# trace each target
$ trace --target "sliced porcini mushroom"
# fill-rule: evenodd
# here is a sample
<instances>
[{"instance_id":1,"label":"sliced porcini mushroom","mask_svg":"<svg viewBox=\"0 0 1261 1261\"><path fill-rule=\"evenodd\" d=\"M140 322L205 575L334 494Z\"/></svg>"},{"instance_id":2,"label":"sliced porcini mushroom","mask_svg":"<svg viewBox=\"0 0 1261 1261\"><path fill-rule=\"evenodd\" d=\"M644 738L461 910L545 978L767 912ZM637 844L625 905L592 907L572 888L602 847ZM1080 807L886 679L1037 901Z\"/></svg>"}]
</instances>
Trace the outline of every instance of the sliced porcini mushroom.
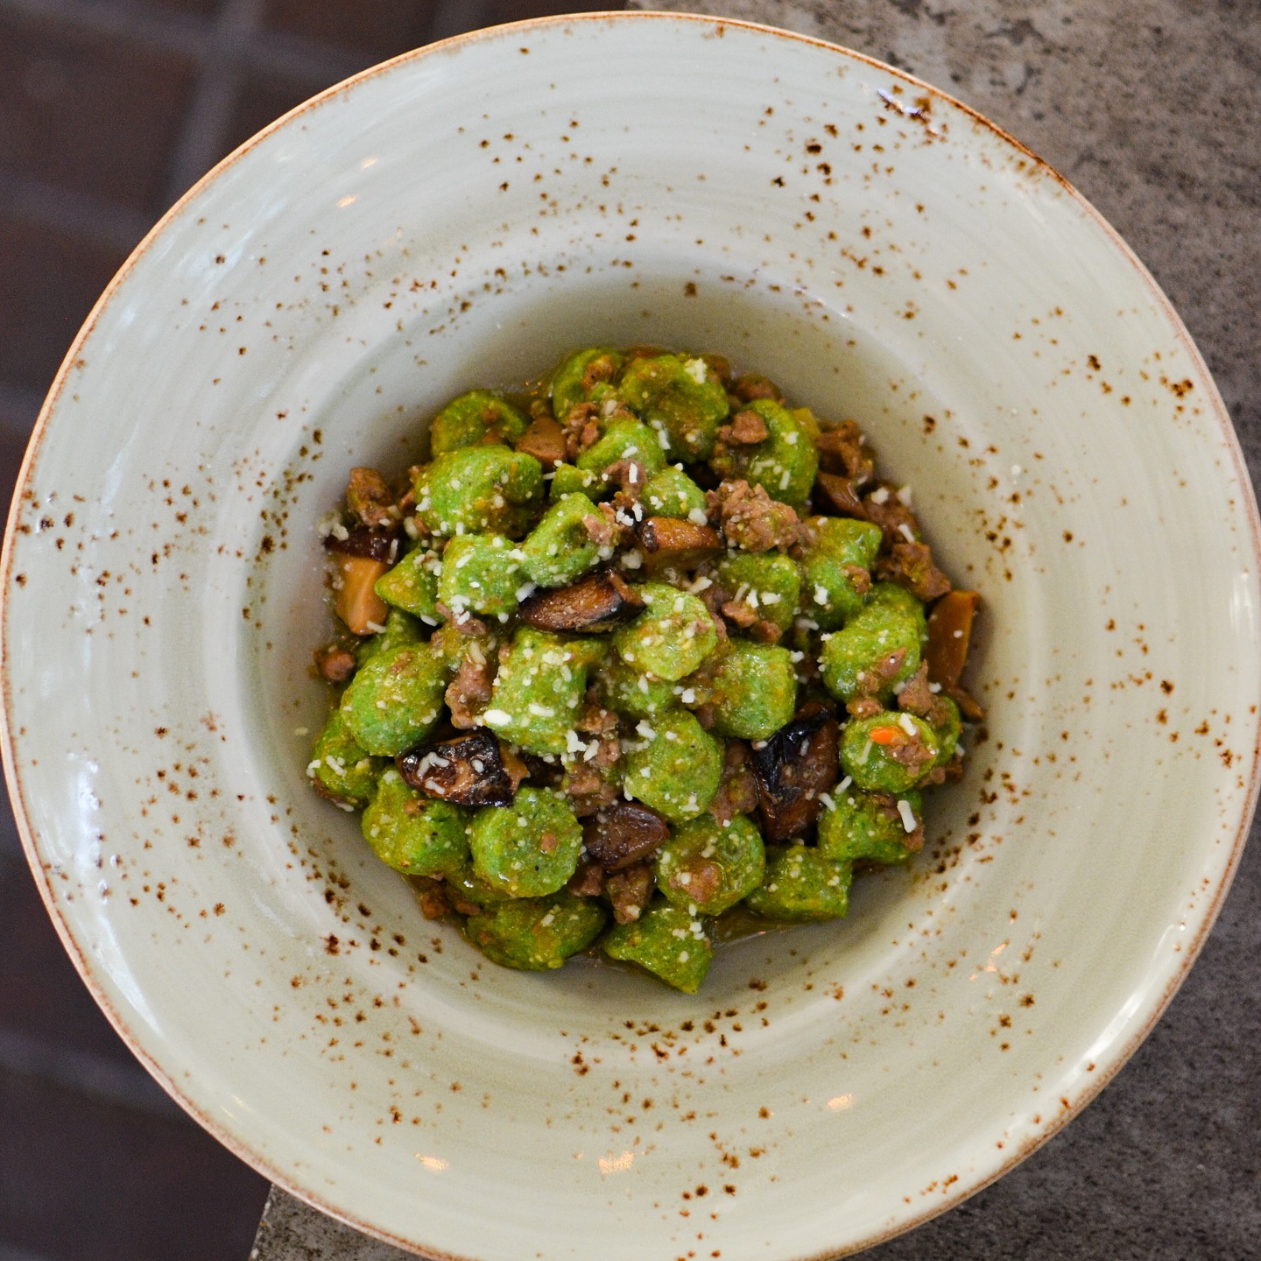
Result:
<instances>
[{"instance_id":1,"label":"sliced porcini mushroom","mask_svg":"<svg viewBox=\"0 0 1261 1261\"><path fill-rule=\"evenodd\" d=\"M868 516L852 479L833 473L821 472L816 475L813 498L815 505L826 514L867 520Z\"/></svg>"},{"instance_id":2,"label":"sliced porcini mushroom","mask_svg":"<svg viewBox=\"0 0 1261 1261\"><path fill-rule=\"evenodd\" d=\"M524 623L541 630L572 633L595 633L612 628L636 615L644 606L641 596L613 570L590 573L567 587L536 592L522 603L518 614Z\"/></svg>"},{"instance_id":3,"label":"sliced porcini mushroom","mask_svg":"<svg viewBox=\"0 0 1261 1261\"><path fill-rule=\"evenodd\" d=\"M346 537L340 537L336 534L329 534L324 539L324 547L335 554L376 560L392 564L397 556L397 539L392 531L356 527L349 530L340 530Z\"/></svg>"},{"instance_id":4,"label":"sliced porcini mushroom","mask_svg":"<svg viewBox=\"0 0 1261 1261\"><path fill-rule=\"evenodd\" d=\"M662 816L650 808L634 801L618 800L605 807L583 823L583 840L587 855L607 871L621 871L651 856L669 838L669 828Z\"/></svg>"},{"instance_id":5,"label":"sliced porcini mushroom","mask_svg":"<svg viewBox=\"0 0 1261 1261\"><path fill-rule=\"evenodd\" d=\"M375 583L390 568L385 561L358 555L336 554L336 571L332 580L335 612L353 634L363 636L381 632L388 614L388 605L375 593Z\"/></svg>"},{"instance_id":6,"label":"sliced porcini mushroom","mask_svg":"<svg viewBox=\"0 0 1261 1261\"><path fill-rule=\"evenodd\" d=\"M536 416L516 444L516 451L529 454L537 458L547 471L551 471L557 463L564 461L566 456L566 435L559 423L551 415L541 414Z\"/></svg>"},{"instance_id":7,"label":"sliced porcini mushroom","mask_svg":"<svg viewBox=\"0 0 1261 1261\"><path fill-rule=\"evenodd\" d=\"M820 702L811 702L802 708L794 718L765 742L752 744L750 754L758 784L760 810L766 839L773 842L782 842L804 835L816 821L821 809L820 796L834 786L839 774L839 724L833 709Z\"/></svg>"},{"instance_id":8,"label":"sliced porcini mushroom","mask_svg":"<svg viewBox=\"0 0 1261 1261\"><path fill-rule=\"evenodd\" d=\"M652 574L667 568L690 570L707 561L717 558L723 551L722 537L712 528L684 519L665 517L648 517L639 525L638 534L647 573Z\"/></svg>"},{"instance_id":9,"label":"sliced porcini mushroom","mask_svg":"<svg viewBox=\"0 0 1261 1261\"><path fill-rule=\"evenodd\" d=\"M398 755L396 762L400 775L409 786L426 796L469 807L510 805L515 795L514 778L504 764L498 740L488 731L480 730L453 740L416 748Z\"/></svg>"},{"instance_id":10,"label":"sliced porcini mushroom","mask_svg":"<svg viewBox=\"0 0 1261 1261\"><path fill-rule=\"evenodd\" d=\"M934 604L927 620L927 641L924 651L930 681L946 688L957 687L968 657L971 630L979 597L976 592L955 590L945 595Z\"/></svg>"}]
</instances>

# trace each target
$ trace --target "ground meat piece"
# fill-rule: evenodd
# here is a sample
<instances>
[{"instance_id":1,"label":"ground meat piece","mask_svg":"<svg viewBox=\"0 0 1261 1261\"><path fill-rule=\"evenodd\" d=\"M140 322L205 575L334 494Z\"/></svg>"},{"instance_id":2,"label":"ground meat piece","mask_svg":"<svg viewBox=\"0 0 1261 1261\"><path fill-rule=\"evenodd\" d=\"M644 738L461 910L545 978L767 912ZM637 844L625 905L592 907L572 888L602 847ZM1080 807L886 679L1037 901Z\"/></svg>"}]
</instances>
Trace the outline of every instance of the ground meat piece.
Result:
<instances>
[{"instance_id":1,"label":"ground meat piece","mask_svg":"<svg viewBox=\"0 0 1261 1261\"><path fill-rule=\"evenodd\" d=\"M949 580L934 564L929 548L923 542L894 542L888 554L878 557L875 566L876 577L881 580L894 582L907 588L919 599L926 602L934 600L948 593L951 588Z\"/></svg>"},{"instance_id":2,"label":"ground meat piece","mask_svg":"<svg viewBox=\"0 0 1261 1261\"><path fill-rule=\"evenodd\" d=\"M783 394L773 382L764 376L757 374L745 374L735 381L731 392L741 402L747 403L762 399L769 399L782 404L785 400Z\"/></svg>"},{"instance_id":3,"label":"ground meat piece","mask_svg":"<svg viewBox=\"0 0 1261 1261\"><path fill-rule=\"evenodd\" d=\"M748 633L750 638L758 642L772 645L778 643L783 634L783 629L778 624L762 618L750 627Z\"/></svg>"},{"instance_id":4,"label":"ground meat piece","mask_svg":"<svg viewBox=\"0 0 1261 1261\"><path fill-rule=\"evenodd\" d=\"M862 506L868 520L880 526L883 534L882 549L887 550L896 544L919 540L920 533L917 519L911 511L898 497L891 485L882 483L878 488L862 498Z\"/></svg>"},{"instance_id":5,"label":"ground meat piece","mask_svg":"<svg viewBox=\"0 0 1261 1261\"><path fill-rule=\"evenodd\" d=\"M599 767L588 763L579 763L563 777L562 790L571 800L571 806L576 817L586 818L619 800L621 795L618 785L605 778Z\"/></svg>"},{"instance_id":6,"label":"ground meat piece","mask_svg":"<svg viewBox=\"0 0 1261 1261\"><path fill-rule=\"evenodd\" d=\"M381 474L373 469L365 467L355 467L350 472L346 495L347 509L357 520L371 530L395 526L399 515L394 503L394 497Z\"/></svg>"},{"instance_id":7,"label":"ground meat piece","mask_svg":"<svg viewBox=\"0 0 1261 1261\"><path fill-rule=\"evenodd\" d=\"M865 569L857 565L847 565L842 568L859 596L864 596L870 591L872 584L871 574Z\"/></svg>"},{"instance_id":8,"label":"ground meat piece","mask_svg":"<svg viewBox=\"0 0 1261 1261\"><path fill-rule=\"evenodd\" d=\"M870 669L859 671L856 677L857 695L861 697L875 697L893 682L901 668L906 656L906 648L898 648L875 662Z\"/></svg>"},{"instance_id":9,"label":"ground meat piece","mask_svg":"<svg viewBox=\"0 0 1261 1261\"><path fill-rule=\"evenodd\" d=\"M740 628L745 629L755 624L759 619L758 613L745 601L728 600L721 607L722 615Z\"/></svg>"},{"instance_id":10,"label":"ground meat piece","mask_svg":"<svg viewBox=\"0 0 1261 1261\"><path fill-rule=\"evenodd\" d=\"M616 546L628 532L626 526L618 520L615 508L607 503L597 504L597 512L583 517L583 524L591 540L602 548Z\"/></svg>"},{"instance_id":11,"label":"ground meat piece","mask_svg":"<svg viewBox=\"0 0 1261 1261\"><path fill-rule=\"evenodd\" d=\"M614 497L615 507L631 508L638 500L648 476L645 466L637 460L624 458L615 462L604 470L603 475L608 481L617 484L620 488L619 496Z\"/></svg>"},{"instance_id":12,"label":"ground meat piece","mask_svg":"<svg viewBox=\"0 0 1261 1261\"><path fill-rule=\"evenodd\" d=\"M604 736L617 732L619 720L617 714L596 703L588 701L580 712L574 723L575 730L588 734L594 734Z\"/></svg>"},{"instance_id":13,"label":"ground meat piece","mask_svg":"<svg viewBox=\"0 0 1261 1261\"><path fill-rule=\"evenodd\" d=\"M669 883L672 888L692 898L698 903L706 902L714 898L721 890L723 873L720 865L713 860L696 856L682 863L670 876Z\"/></svg>"},{"instance_id":14,"label":"ground meat piece","mask_svg":"<svg viewBox=\"0 0 1261 1261\"><path fill-rule=\"evenodd\" d=\"M485 623L466 611L456 613L441 601L435 601L435 608L438 613L449 625L453 625L461 634L472 636L485 636L489 633Z\"/></svg>"},{"instance_id":15,"label":"ground meat piece","mask_svg":"<svg viewBox=\"0 0 1261 1261\"><path fill-rule=\"evenodd\" d=\"M513 751L512 747L501 740L498 743L501 764L510 781L511 789L514 796L521 783L531 777L531 769L520 755Z\"/></svg>"},{"instance_id":16,"label":"ground meat piece","mask_svg":"<svg viewBox=\"0 0 1261 1261\"><path fill-rule=\"evenodd\" d=\"M495 671L491 662L482 653L480 661L475 659L478 654L470 652L462 661L453 680L446 690L444 699L450 711L453 726L463 731L475 727L481 712L490 701Z\"/></svg>"},{"instance_id":17,"label":"ground meat piece","mask_svg":"<svg viewBox=\"0 0 1261 1261\"><path fill-rule=\"evenodd\" d=\"M598 407L591 403L581 403L574 406L563 419L562 427L565 439L566 455L570 461L576 461L577 457L598 441L600 434Z\"/></svg>"},{"instance_id":18,"label":"ground meat piece","mask_svg":"<svg viewBox=\"0 0 1261 1261\"><path fill-rule=\"evenodd\" d=\"M356 670L357 662L353 653L337 645L329 645L316 651L314 657L316 669L322 678L333 683L345 682Z\"/></svg>"},{"instance_id":19,"label":"ground meat piece","mask_svg":"<svg viewBox=\"0 0 1261 1261\"><path fill-rule=\"evenodd\" d=\"M451 913L454 907L447 888L441 881L417 876L417 900L421 910L426 919L434 920L443 918Z\"/></svg>"},{"instance_id":20,"label":"ground meat piece","mask_svg":"<svg viewBox=\"0 0 1261 1261\"><path fill-rule=\"evenodd\" d=\"M750 813L757 808L759 798L757 781L749 762L748 749L743 741L729 740L724 751L724 762L719 791L708 808L710 814L721 824L725 824L738 815Z\"/></svg>"},{"instance_id":21,"label":"ground meat piece","mask_svg":"<svg viewBox=\"0 0 1261 1261\"><path fill-rule=\"evenodd\" d=\"M883 746L884 755L906 768L917 782L928 771L937 754L924 743L918 731L913 736L899 729L903 738Z\"/></svg>"},{"instance_id":22,"label":"ground meat piece","mask_svg":"<svg viewBox=\"0 0 1261 1261\"><path fill-rule=\"evenodd\" d=\"M597 863L581 858L575 873L566 886L567 892L580 897L598 897L603 893L606 879L605 869Z\"/></svg>"},{"instance_id":23,"label":"ground meat piece","mask_svg":"<svg viewBox=\"0 0 1261 1261\"><path fill-rule=\"evenodd\" d=\"M897 702L900 709L918 716L934 727L941 726L949 717L948 709L938 695L932 691L929 684L927 663L921 662L919 669L906 681L897 697Z\"/></svg>"},{"instance_id":24,"label":"ground meat piece","mask_svg":"<svg viewBox=\"0 0 1261 1261\"><path fill-rule=\"evenodd\" d=\"M883 708L880 702L869 696L858 696L846 703L846 710L849 716L858 719L873 716L882 712Z\"/></svg>"},{"instance_id":25,"label":"ground meat piece","mask_svg":"<svg viewBox=\"0 0 1261 1261\"><path fill-rule=\"evenodd\" d=\"M756 412L749 410L743 410L736 413L730 424L719 428L717 436L720 442L728 444L743 445L754 445L766 440L769 436L769 430L763 418Z\"/></svg>"},{"instance_id":26,"label":"ground meat piece","mask_svg":"<svg viewBox=\"0 0 1261 1261\"><path fill-rule=\"evenodd\" d=\"M621 744L615 733L600 737L597 751L592 760L592 764L598 768L607 769L618 763L621 758Z\"/></svg>"},{"instance_id":27,"label":"ground meat piece","mask_svg":"<svg viewBox=\"0 0 1261 1261\"><path fill-rule=\"evenodd\" d=\"M605 890L611 902L614 920L619 924L631 923L638 919L648 904L653 892L654 884L652 867L647 864L640 864L608 876L605 883Z\"/></svg>"},{"instance_id":28,"label":"ground meat piece","mask_svg":"<svg viewBox=\"0 0 1261 1261\"><path fill-rule=\"evenodd\" d=\"M821 432L816 441L820 467L824 472L841 475L852 480L858 488L871 481L874 475L874 464L871 455L865 450L857 423L847 419L834 428Z\"/></svg>"},{"instance_id":29,"label":"ground meat piece","mask_svg":"<svg viewBox=\"0 0 1261 1261\"><path fill-rule=\"evenodd\" d=\"M706 493L710 521L718 524L728 544L753 553L761 553L774 549L785 551L797 544L800 536L800 522L796 513L790 506L771 499L762 485L751 487L746 480L726 480L715 490Z\"/></svg>"}]
</instances>

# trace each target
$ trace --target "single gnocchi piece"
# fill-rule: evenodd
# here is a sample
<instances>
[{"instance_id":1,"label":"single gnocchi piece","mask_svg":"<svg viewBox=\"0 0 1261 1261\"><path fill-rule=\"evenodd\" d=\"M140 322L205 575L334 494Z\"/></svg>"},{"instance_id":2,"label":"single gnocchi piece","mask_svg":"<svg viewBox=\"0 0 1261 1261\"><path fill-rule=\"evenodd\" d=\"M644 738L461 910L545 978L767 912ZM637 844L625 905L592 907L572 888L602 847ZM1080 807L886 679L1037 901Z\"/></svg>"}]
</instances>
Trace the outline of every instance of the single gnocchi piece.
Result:
<instances>
[{"instance_id":1,"label":"single gnocchi piece","mask_svg":"<svg viewBox=\"0 0 1261 1261\"><path fill-rule=\"evenodd\" d=\"M922 605L909 592L892 584L880 583L873 588L863 609L840 630L824 638L819 664L824 683L836 698L846 703L858 697L890 698L896 685L909 679L919 667L925 631L925 622Z\"/></svg>"},{"instance_id":2,"label":"single gnocchi piece","mask_svg":"<svg viewBox=\"0 0 1261 1261\"><path fill-rule=\"evenodd\" d=\"M520 553L508 539L498 534L487 533L460 536L450 540L443 554L438 590L440 599L449 609L458 614L469 610L482 615L507 618L517 608L519 591L523 582Z\"/></svg>"},{"instance_id":3,"label":"single gnocchi piece","mask_svg":"<svg viewBox=\"0 0 1261 1261\"><path fill-rule=\"evenodd\" d=\"M729 412L729 404L721 378L704 359L667 354L633 361L624 371L619 387L621 398L657 433L659 450L674 459L695 460L708 458L713 451L718 429Z\"/></svg>"},{"instance_id":4,"label":"single gnocchi piece","mask_svg":"<svg viewBox=\"0 0 1261 1261\"><path fill-rule=\"evenodd\" d=\"M709 702L713 716L712 730L721 735L751 740L766 740L792 719L796 708L798 681L790 653L786 648L732 639L709 670L711 693Z\"/></svg>"},{"instance_id":5,"label":"single gnocchi piece","mask_svg":"<svg viewBox=\"0 0 1261 1261\"><path fill-rule=\"evenodd\" d=\"M599 346L576 351L565 358L552 375L549 392L554 416L562 423L576 405L606 396L610 391L610 383L616 379L624 363L624 356L612 347Z\"/></svg>"},{"instance_id":6,"label":"single gnocchi piece","mask_svg":"<svg viewBox=\"0 0 1261 1261\"><path fill-rule=\"evenodd\" d=\"M596 639L570 639L521 625L516 631L509 650L500 661L489 706L482 715L483 723L501 737L536 755L557 756L569 751L577 717L585 695L589 668L603 656L604 644Z\"/></svg>"},{"instance_id":7,"label":"single gnocchi piece","mask_svg":"<svg viewBox=\"0 0 1261 1261\"><path fill-rule=\"evenodd\" d=\"M682 465L675 464L665 468L650 478L643 488L641 501L648 515L687 519L699 524L705 524L707 519L707 507L704 492L685 472Z\"/></svg>"},{"instance_id":8,"label":"single gnocchi piece","mask_svg":"<svg viewBox=\"0 0 1261 1261\"><path fill-rule=\"evenodd\" d=\"M474 814L468 838L476 874L493 888L514 898L540 898L563 888L575 872L582 843L582 829L565 798L554 790L521 787L510 807L485 807Z\"/></svg>"},{"instance_id":9,"label":"single gnocchi piece","mask_svg":"<svg viewBox=\"0 0 1261 1261\"><path fill-rule=\"evenodd\" d=\"M772 399L757 399L747 405L747 411L760 418L767 433L766 439L752 444L725 444L715 453L714 466L721 475L728 478L742 478L752 484L761 485L772 498L795 507L803 507L810 495L818 468L818 453L807 424L787 408Z\"/></svg>"},{"instance_id":10,"label":"single gnocchi piece","mask_svg":"<svg viewBox=\"0 0 1261 1261\"><path fill-rule=\"evenodd\" d=\"M897 713L882 712L865 718L851 720L844 729L841 745L841 763L845 771L859 788L881 793L904 794L919 784L940 759L941 747L936 733L923 719L905 712Z\"/></svg>"},{"instance_id":11,"label":"single gnocchi piece","mask_svg":"<svg viewBox=\"0 0 1261 1261\"><path fill-rule=\"evenodd\" d=\"M340 802L362 804L372 797L376 789L376 782L386 763L383 758L371 756L354 738L347 726L344 714L340 709L333 712L316 740L308 772L319 792Z\"/></svg>"},{"instance_id":12,"label":"single gnocchi piece","mask_svg":"<svg viewBox=\"0 0 1261 1261\"><path fill-rule=\"evenodd\" d=\"M642 422L632 419L625 419L613 422L596 443L580 454L577 460L577 468L581 471L597 475L620 461L633 461L641 466L649 478L665 469L666 458L656 433Z\"/></svg>"},{"instance_id":13,"label":"single gnocchi piece","mask_svg":"<svg viewBox=\"0 0 1261 1261\"><path fill-rule=\"evenodd\" d=\"M473 390L458 397L444 407L433 419L430 431L431 454L436 458L451 451L488 442L512 444L524 434L529 422L519 410L492 392L484 390Z\"/></svg>"},{"instance_id":14,"label":"single gnocchi piece","mask_svg":"<svg viewBox=\"0 0 1261 1261\"><path fill-rule=\"evenodd\" d=\"M499 445L479 445L450 451L419 470L414 481L417 515L433 535L445 536L490 531L516 537L525 532L532 514L532 507L543 495L543 467L533 456Z\"/></svg>"},{"instance_id":15,"label":"single gnocchi piece","mask_svg":"<svg viewBox=\"0 0 1261 1261\"><path fill-rule=\"evenodd\" d=\"M642 721L636 729L641 742L623 757L623 785L625 794L651 807L672 823L681 823L696 817L706 810L716 794L721 780L723 754L720 742L704 730L692 714L680 709L650 721Z\"/></svg>"},{"instance_id":16,"label":"single gnocchi piece","mask_svg":"<svg viewBox=\"0 0 1261 1261\"><path fill-rule=\"evenodd\" d=\"M597 517L597 506L583 493L570 493L555 501L521 545L521 568L530 581L542 587L555 588L570 584L602 559L600 546L592 537L585 523L588 518Z\"/></svg>"},{"instance_id":17,"label":"single gnocchi piece","mask_svg":"<svg viewBox=\"0 0 1261 1261\"><path fill-rule=\"evenodd\" d=\"M914 851L908 841L912 838L923 839L918 830L922 811L922 795L913 788L898 796L870 792L852 785L831 794L819 819L818 832L818 851L834 861L851 863L861 859L887 865L905 863Z\"/></svg>"},{"instance_id":18,"label":"single gnocchi piece","mask_svg":"<svg viewBox=\"0 0 1261 1261\"><path fill-rule=\"evenodd\" d=\"M391 767L382 772L375 796L364 812L361 822L363 836L377 856L390 866L408 875L435 877L457 871L469 860L468 812L447 802L425 798L408 786L395 768Z\"/></svg>"},{"instance_id":19,"label":"single gnocchi piece","mask_svg":"<svg viewBox=\"0 0 1261 1261\"><path fill-rule=\"evenodd\" d=\"M852 878L852 867L846 863L833 861L818 849L797 843L787 846L767 846L766 868L762 884L747 897L746 902L750 909L767 919L788 922L814 922L844 917L848 910L848 893Z\"/></svg>"},{"instance_id":20,"label":"single gnocchi piece","mask_svg":"<svg viewBox=\"0 0 1261 1261\"><path fill-rule=\"evenodd\" d=\"M607 920L607 913L598 902L559 892L549 897L516 898L489 902L465 921L464 930L469 940L491 961L505 967L533 971L559 969L568 958L589 946L601 932Z\"/></svg>"},{"instance_id":21,"label":"single gnocchi piece","mask_svg":"<svg viewBox=\"0 0 1261 1261\"><path fill-rule=\"evenodd\" d=\"M437 626L441 619L436 606L439 598L439 576L443 568L441 555L435 550L418 547L410 551L392 568L376 581L375 590L377 595L395 609L401 610L418 618L427 625Z\"/></svg>"},{"instance_id":22,"label":"single gnocchi piece","mask_svg":"<svg viewBox=\"0 0 1261 1261\"><path fill-rule=\"evenodd\" d=\"M684 908L663 899L653 903L634 921L613 927L603 941L603 950L610 958L635 963L675 988L690 994L696 993L712 961L713 944L704 921Z\"/></svg>"},{"instance_id":23,"label":"single gnocchi piece","mask_svg":"<svg viewBox=\"0 0 1261 1261\"><path fill-rule=\"evenodd\" d=\"M718 636L708 610L698 598L666 583L648 582L640 589L646 608L634 621L617 631L613 637L614 647L623 661L633 668L672 684L694 672L717 646Z\"/></svg>"},{"instance_id":24,"label":"single gnocchi piece","mask_svg":"<svg viewBox=\"0 0 1261 1261\"><path fill-rule=\"evenodd\" d=\"M358 671L343 696L341 706L346 728L358 744L370 754L393 757L425 739L436 729L440 718L447 679L441 661L431 654L426 644L412 644L374 654Z\"/></svg>"},{"instance_id":25,"label":"single gnocchi piece","mask_svg":"<svg viewBox=\"0 0 1261 1261\"><path fill-rule=\"evenodd\" d=\"M864 596L871 587L870 573L879 551L882 535L879 527L869 522L840 517L811 517L807 524L814 541L806 548L802 561L804 604L809 616L824 631L838 630L866 608Z\"/></svg>"},{"instance_id":26,"label":"single gnocchi piece","mask_svg":"<svg viewBox=\"0 0 1261 1261\"><path fill-rule=\"evenodd\" d=\"M655 868L656 886L668 900L702 916L718 916L761 885L765 867L765 851L761 835L755 825L745 816L736 816L723 825L707 814L679 826L657 854Z\"/></svg>"}]
</instances>

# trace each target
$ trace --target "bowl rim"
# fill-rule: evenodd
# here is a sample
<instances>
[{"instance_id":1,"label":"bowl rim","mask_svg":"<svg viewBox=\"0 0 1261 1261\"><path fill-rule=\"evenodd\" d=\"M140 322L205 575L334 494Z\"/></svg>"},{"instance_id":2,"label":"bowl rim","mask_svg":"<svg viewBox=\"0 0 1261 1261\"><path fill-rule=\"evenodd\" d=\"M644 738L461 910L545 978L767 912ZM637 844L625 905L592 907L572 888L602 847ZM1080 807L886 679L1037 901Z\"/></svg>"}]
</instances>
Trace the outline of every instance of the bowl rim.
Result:
<instances>
[{"instance_id":1,"label":"bowl rim","mask_svg":"<svg viewBox=\"0 0 1261 1261\"><path fill-rule=\"evenodd\" d=\"M533 32L561 25L656 21L741 29L822 49L881 71L953 107L1027 159L1039 173L1054 180L1130 264L1206 385L1209 407L1238 480L1250 531L1253 559L1261 568L1261 517L1252 480L1231 419L1204 358L1167 295L1125 239L1079 190L1046 160L984 114L940 88L879 59L825 39L750 20L662 10L608 10L546 16L471 30L424 45L373 65L322 90L271 122L221 159L166 210L126 258L93 305L60 364L35 421L17 477L0 554L0 758L22 848L49 917L78 974L119 1037L175 1103L215 1139L272 1184L320 1212L360 1232L413 1253L418 1245L325 1202L319 1193L297 1183L225 1127L208 1117L136 1039L108 998L57 908L29 821L15 757L15 737L9 721L11 684L6 653L16 530L26 487L46 430L82 348L120 286L152 245L217 179L266 138L311 110L361 83L409 62L446 55L468 44L501 37L505 31ZM906 1233L949 1210L997 1181L1059 1133L1115 1078L1159 1022L1202 951L1233 883L1261 793L1261 724L1254 735L1245 803L1223 874L1210 900L1198 915L1198 930L1180 955L1180 963L1149 1011L1148 1018L1060 1111L1022 1141L990 1173L969 1184L961 1182L938 1201L853 1244L800 1255L795 1261L827 1261L861 1252ZM470 1257L426 1248L422 1254L438 1261L475 1261Z\"/></svg>"}]
</instances>

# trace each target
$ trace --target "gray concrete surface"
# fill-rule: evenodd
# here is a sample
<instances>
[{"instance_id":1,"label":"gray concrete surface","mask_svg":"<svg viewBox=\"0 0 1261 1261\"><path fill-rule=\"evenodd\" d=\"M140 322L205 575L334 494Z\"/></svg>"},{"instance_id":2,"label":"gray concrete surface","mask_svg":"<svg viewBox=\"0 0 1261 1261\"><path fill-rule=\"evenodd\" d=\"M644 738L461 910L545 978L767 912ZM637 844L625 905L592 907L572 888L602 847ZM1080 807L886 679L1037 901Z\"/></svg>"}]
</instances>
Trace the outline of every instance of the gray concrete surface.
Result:
<instances>
[{"instance_id":1,"label":"gray concrete surface","mask_svg":"<svg viewBox=\"0 0 1261 1261\"><path fill-rule=\"evenodd\" d=\"M794 0L631 5L759 20L829 39L885 60L951 92L1010 131L1069 178L1127 239L1172 299L1210 365L1235 422L1255 479L1261 464L1261 374L1256 347L1261 299L1261 7L1253 0L1008 0L839 0L827 4ZM941 1218L864 1255L872 1261L1245 1261L1261 1257L1261 845L1255 827L1231 893L1200 960L1163 1020L1121 1074L1069 1128L999 1182ZM388 1261L399 1256L273 1192L254 1257L259 1261Z\"/></svg>"}]
</instances>

